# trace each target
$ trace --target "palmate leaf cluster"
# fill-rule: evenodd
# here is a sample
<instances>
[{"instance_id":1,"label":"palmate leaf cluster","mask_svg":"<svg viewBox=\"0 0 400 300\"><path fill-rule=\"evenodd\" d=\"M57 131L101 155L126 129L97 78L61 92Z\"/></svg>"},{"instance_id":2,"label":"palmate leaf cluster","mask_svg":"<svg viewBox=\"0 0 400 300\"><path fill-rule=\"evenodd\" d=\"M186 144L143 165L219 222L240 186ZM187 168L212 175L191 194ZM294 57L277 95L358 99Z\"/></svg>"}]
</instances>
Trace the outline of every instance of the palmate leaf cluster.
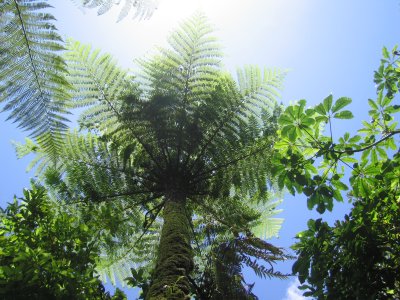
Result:
<instances>
[{"instance_id":1,"label":"palmate leaf cluster","mask_svg":"<svg viewBox=\"0 0 400 300\"><path fill-rule=\"evenodd\" d=\"M377 89L376 100L368 99L370 121L362 121L363 127L354 135L347 132L337 140L333 139L332 127L334 119L349 119L353 117L351 111L344 109L351 103L351 99L343 97L336 100L330 95L319 105L306 109L305 99L287 108L280 118L282 140L276 144L275 167L274 171L278 178L278 184L293 193L302 193L307 196L307 204L310 210L315 207L321 214L327 209L331 212L335 200L344 201L343 191L347 191L347 197L354 203L351 212L341 221L337 221L332 227L321 219L308 221L308 229L298 234L299 241L293 246L299 256L292 269L298 276L306 296L312 296L318 299L398 299L400 283L398 272L400 266L399 229L400 170L399 165L399 137L398 114L400 107L397 103L400 84L400 64L396 47L391 53L384 47L380 66L374 77ZM344 181L348 175L345 170L352 170L348 182ZM328 134L324 134L324 128L329 129Z\"/></svg>"},{"instance_id":2,"label":"palmate leaf cluster","mask_svg":"<svg viewBox=\"0 0 400 300\"><path fill-rule=\"evenodd\" d=\"M280 111L276 101L284 72L277 70L262 70L252 65L240 70L236 79L221 69L222 55L217 40L211 35L212 30L203 15L198 14L183 24L169 39L170 48L160 49L157 54L138 61L141 71L136 78L119 68L110 56L71 40L67 42L64 58L68 73L66 77L71 85L71 106L83 108L79 120L80 132L69 131L57 142L61 149L56 160L50 157L45 143L39 140L16 146L20 155L35 153L38 174L57 199L76 206L76 212L88 221L94 219L98 227L100 246L105 256L98 264L109 276L115 269L120 280L131 267L138 268L144 266L147 271L153 267L165 199L174 195L183 195L188 201L188 218L204 215L224 225L227 231L242 235L252 231L264 237L276 235L282 221L272 218L277 202L271 202L271 197L277 190L270 172L273 145L275 141L276 121ZM236 206L237 216L243 219L240 226L229 214ZM258 274L277 274L257 266ZM256 252L246 253L248 259ZM193 229L193 248L196 236ZM271 261L278 259L270 256Z\"/></svg>"}]
</instances>

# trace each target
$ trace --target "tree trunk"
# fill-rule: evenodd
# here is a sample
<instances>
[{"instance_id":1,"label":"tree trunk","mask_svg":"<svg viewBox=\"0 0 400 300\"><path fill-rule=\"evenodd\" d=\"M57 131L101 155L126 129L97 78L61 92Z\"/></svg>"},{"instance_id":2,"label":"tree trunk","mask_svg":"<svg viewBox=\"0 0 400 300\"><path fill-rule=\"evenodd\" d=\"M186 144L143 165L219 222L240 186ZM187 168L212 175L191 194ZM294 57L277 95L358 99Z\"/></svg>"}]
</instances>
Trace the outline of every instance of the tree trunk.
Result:
<instances>
[{"instance_id":1,"label":"tree trunk","mask_svg":"<svg viewBox=\"0 0 400 300\"><path fill-rule=\"evenodd\" d=\"M190 243L190 226L188 218L186 214L186 201L185 197L175 197L167 197L163 212L164 222L161 234L157 261L155 269L152 277L152 281L146 299L150 300L173 299L190 299L190 284L187 277L193 269L193 255Z\"/></svg>"}]
</instances>

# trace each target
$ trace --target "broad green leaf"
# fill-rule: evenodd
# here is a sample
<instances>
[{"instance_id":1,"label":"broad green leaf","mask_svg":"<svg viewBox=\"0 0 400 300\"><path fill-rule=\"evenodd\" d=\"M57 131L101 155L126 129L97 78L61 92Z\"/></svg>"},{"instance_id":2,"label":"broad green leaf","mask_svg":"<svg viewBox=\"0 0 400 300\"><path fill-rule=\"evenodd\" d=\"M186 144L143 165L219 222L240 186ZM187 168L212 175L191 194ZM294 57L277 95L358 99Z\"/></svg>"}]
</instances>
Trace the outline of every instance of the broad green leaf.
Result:
<instances>
[{"instance_id":1,"label":"broad green leaf","mask_svg":"<svg viewBox=\"0 0 400 300\"><path fill-rule=\"evenodd\" d=\"M379 85L377 89L379 90L378 94L377 103L379 106L383 106L382 104L383 96L383 92L381 88L379 88ZM382 84L381 84L382 86L384 85Z\"/></svg>"},{"instance_id":2,"label":"broad green leaf","mask_svg":"<svg viewBox=\"0 0 400 300\"><path fill-rule=\"evenodd\" d=\"M325 111L328 112L331 110L332 106L333 97L334 96L330 95L324 99L323 102L323 106Z\"/></svg>"},{"instance_id":3,"label":"broad green leaf","mask_svg":"<svg viewBox=\"0 0 400 300\"><path fill-rule=\"evenodd\" d=\"M378 106L376 102L371 99L368 99L368 102L371 108L375 109L373 110L378 110Z\"/></svg>"},{"instance_id":4,"label":"broad green leaf","mask_svg":"<svg viewBox=\"0 0 400 300\"><path fill-rule=\"evenodd\" d=\"M384 97L382 102L382 106L384 107L387 106L392 102L393 98L385 97Z\"/></svg>"},{"instance_id":5,"label":"broad green leaf","mask_svg":"<svg viewBox=\"0 0 400 300\"><path fill-rule=\"evenodd\" d=\"M293 126L294 127L292 127L288 130L287 135L288 139L292 142L295 142L297 138L297 134L296 130L297 128Z\"/></svg>"},{"instance_id":6,"label":"broad green leaf","mask_svg":"<svg viewBox=\"0 0 400 300\"><path fill-rule=\"evenodd\" d=\"M365 160L369 157L371 150L372 149L368 149L362 152L361 160L363 161L367 161Z\"/></svg>"},{"instance_id":7,"label":"broad green leaf","mask_svg":"<svg viewBox=\"0 0 400 300\"><path fill-rule=\"evenodd\" d=\"M320 114L322 115L326 115L327 111L325 109L323 104L317 104L319 105L315 106L315 111Z\"/></svg>"},{"instance_id":8,"label":"broad green leaf","mask_svg":"<svg viewBox=\"0 0 400 300\"><path fill-rule=\"evenodd\" d=\"M345 136L343 137L346 142L348 140L350 136L349 132L347 132L343 135Z\"/></svg>"},{"instance_id":9,"label":"broad green leaf","mask_svg":"<svg viewBox=\"0 0 400 300\"><path fill-rule=\"evenodd\" d=\"M378 161L377 151L374 149L372 149L371 152L371 162L372 164L376 164Z\"/></svg>"},{"instance_id":10,"label":"broad green leaf","mask_svg":"<svg viewBox=\"0 0 400 300\"><path fill-rule=\"evenodd\" d=\"M304 110L304 108L306 105L306 100L303 99L299 101L298 104L299 104L298 109L298 115L302 114Z\"/></svg>"},{"instance_id":11,"label":"broad green leaf","mask_svg":"<svg viewBox=\"0 0 400 300\"><path fill-rule=\"evenodd\" d=\"M386 151L381 147L376 147L377 152L378 152L380 157L384 160L386 160L388 157Z\"/></svg>"},{"instance_id":12,"label":"broad green leaf","mask_svg":"<svg viewBox=\"0 0 400 300\"><path fill-rule=\"evenodd\" d=\"M337 119L352 119L354 117L351 111L346 110L344 111L343 111L336 113L333 117Z\"/></svg>"},{"instance_id":13,"label":"broad green leaf","mask_svg":"<svg viewBox=\"0 0 400 300\"><path fill-rule=\"evenodd\" d=\"M393 150L396 150L397 148L396 144L393 137L392 137L386 140L386 142L387 147L388 147Z\"/></svg>"},{"instance_id":14,"label":"broad green leaf","mask_svg":"<svg viewBox=\"0 0 400 300\"><path fill-rule=\"evenodd\" d=\"M364 167L363 173L366 175L372 176L375 175L380 174L380 168L378 166L374 165L370 165L365 168ZM368 179L367 177L366 179Z\"/></svg>"},{"instance_id":15,"label":"broad green leaf","mask_svg":"<svg viewBox=\"0 0 400 300\"><path fill-rule=\"evenodd\" d=\"M389 113L393 113L400 112L400 105L395 105L387 107L386 111Z\"/></svg>"},{"instance_id":16,"label":"broad green leaf","mask_svg":"<svg viewBox=\"0 0 400 300\"><path fill-rule=\"evenodd\" d=\"M390 59L390 55L389 52L386 47L383 47L382 52L383 57L387 59Z\"/></svg>"},{"instance_id":17,"label":"broad green leaf","mask_svg":"<svg viewBox=\"0 0 400 300\"><path fill-rule=\"evenodd\" d=\"M354 136L351 138L350 138L348 142L351 143L355 143L359 142L362 138L360 135L356 135Z\"/></svg>"},{"instance_id":18,"label":"broad green leaf","mask_svg":"<svg viewBox=\"0 0 400 300\"><path fill-rule=\"evenodd\" d=\"M342 182L340 181L332 181L332 185L338 189L339 190L348 190L348 186Z\"/></svg>"},{"instance_id":19,"label":"broad green leaf","mask_svg":"<svg viewBox=\"0 0 400 300\"><path fill-rule=\"evenodd\" d=\"M365 181L361 177L358 181L358 186L357 184L358 190L361 196L365 198L366 197L367 197L369 190L367 185Z\"/></svg>"},{"instance_id":20,"label":"broad green leaf","mask_svg":"<svg viewBox=\"0 0 400 300\"><path fill-rule=\"evenodd\" d=\"M288 137L289 131L295 128L293 125L288 125L284 126L281 130L281 136L286 137Z\"/></svg>"},{"instance_id":21,"label":"broad green leaf","mask_svg":"<svg viewBox=\"0 0 400 300\"><path fill-rule=\"evenodd\" d=\"M353 101L349 98L347 97L340 97L335 103L332 108L332 112L334 113L340 110L351 103Z\"/></svg>"},{"instance_id":22,"label":"broad green leaf","mask_svg":"<svg viewBox=\"0 0 400 300\"><path fill-rule=\"evenodd\" d=\"M342 157L340 160L346 163L354 163L358 162L358 160L352 157Z\"/></svg>"}]
</instances>

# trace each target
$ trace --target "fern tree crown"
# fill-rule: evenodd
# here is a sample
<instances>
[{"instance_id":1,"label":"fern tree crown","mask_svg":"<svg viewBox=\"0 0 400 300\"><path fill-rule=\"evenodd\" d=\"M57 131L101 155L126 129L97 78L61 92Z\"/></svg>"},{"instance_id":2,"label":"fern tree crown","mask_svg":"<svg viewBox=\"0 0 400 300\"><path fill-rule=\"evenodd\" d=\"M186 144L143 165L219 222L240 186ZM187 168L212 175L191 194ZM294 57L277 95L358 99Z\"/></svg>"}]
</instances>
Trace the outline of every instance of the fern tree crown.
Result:
<instances>
[{"instance_id":1,"label":"fern tree crown","mask_svg":"<svg viewBox=\"0 0 400 300\"><path fill-rule=\"evenodd\" d=\"M262 70L254 66L248 66L239 71L236 79L221 69L222 54L217 40L211 35L212 29L202 14L197 14L171 35L168 48L160 48L157 55L137 61L142 71L136 79L116 65L112 58L77 42L69 41L65 60L68 66L68 79L73 87L72 104L85 108L80 118L81 128L93 134L68 133L62 143L63 151L58 161L60 173L53 173L53 191L73 199L74 195L93 203L105 203L110 206L115 201L126 201L133 212L144 212L144 232L159 222L159 215L163 216L163 229L152 231L160 236L159 248L149 292L148 298L166 297L164 286L173 286L179 278L178 294L185 298L193 288L189 276L193 268L193 241L204 232L197 228L193 215L204 224L211 221L219 223L218 234L224 235L227 239L217 239L212 249L219 249L221 244L228 245L245 260L254 252L261 258L275 260L280 254L268 256L267 251L276 249L252 240L253 229L262 226L261 217L271 217L268 207L276 208L270 201L273 191L267 189L273 185L269 170L278 107L276 101L284 73L279 71ZM45 149L38 143L32 150L38 152L44 170L51 175ZM280 223L276 220L274 230L256 230L267 235L275 235ZM248 259L248 264L265 276L274 273L269 270L261 270ZM246 244L236 236L247 235ZM132 243L126 249L134 249L136 243ZM259 208L265 208L264 212L258 212ZM20 146L21 153L27 150ZM200 243L195 243L200 250Z\"/></svg>"}]
</instances>

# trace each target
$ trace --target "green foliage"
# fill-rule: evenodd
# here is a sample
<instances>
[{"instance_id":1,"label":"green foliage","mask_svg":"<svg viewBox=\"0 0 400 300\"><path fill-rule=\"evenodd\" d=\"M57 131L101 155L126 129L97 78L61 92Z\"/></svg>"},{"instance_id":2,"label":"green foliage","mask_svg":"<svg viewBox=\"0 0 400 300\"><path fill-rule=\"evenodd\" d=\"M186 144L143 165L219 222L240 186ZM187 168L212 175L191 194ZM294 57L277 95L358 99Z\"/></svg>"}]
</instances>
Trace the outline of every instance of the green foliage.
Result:
<instances>
[{"instance_id":1,"label":"green foliage","mask_svg":"<svg viewBox=\"0 0 400 300\"><path fill-rule=\"evenodd\" d=\"M337 140L333 140L332 123L333 119L348 119L353 117L351 111L345 109L352 101L348 98L339 98L334 102L331 94L320 104L307 109L305 99L288 107L279 119L281 139L276 145L274 173L278 176L279 187L285 187L293 194L302 193L306 196L309 209L316 208L321 215L327 209L331 211L335 200L343 202L343 192L348 190L347 197L354 201L351 213L331 226L319 219L308 221L308 230L298 233L299 242L293 246L299 256L292 270L298 275L306 296L313 296L318 299L399 299L400 278L398 274L400 263L399 233L400 227L399 219L400 213L399 206L400 196L399 147L394 138L400 131L395 116L400 110L400 106L393 103L396 99L400 84L400 61L395 47L391 56L385 47L380 67L375 74L375 82L377 86L377 100L369 99L371 122L363 121L363 127L353 136L347 132ZM344 182L347 176L346 169L352 169L348 184ZM329 127L329 135L323 135L325 128Z\"/></svg>"},{"instance_id":2,"label":"green foliage","mask_svg":"<svg viewBox=\"0 0 400 300\"><path fill-rule=\"evenodd\" d=\"M45 1L14 1L1 1L0 8L1 19L0 24L0 102L7 102L3 109L11 112L8 118L18 122L19 127L32 131L32 136L39 139L45 144L50 157L54 159L60 149L59 142L61 138L60 134L67 129L65 116L69 105L68 83L65 78L65 64L63 60L57 53L64 47L53 23L54 17L45 11L49 6Z\"/></svg>"},{"instance_id":3,"label":"green foliage","mask_svg":"<svg viewBox=\"0 0 400 300\"><path fill-rule=\"evenodd\" d=\"M0 296L5 299L26 299L27 297L35 299L85 299L89 298L102 299L111 298L105 293L101 283L95 275L95 262L98 254L95 237L88 226L72 215L58 209L57 204L47 199L44 188L34 186L31 190L24 190L24 197L19 203L16 198L6 209L0 220L0 238L1 242L0 255Z\"/></svg>"},{"instance_id":4,"label":"green foliage","mask_svg":"<svg viewBox=\"0 0 400 300\"><path fill-rule=\"evenodd\" d=\"M388 193L381 188L388 188L384 185L378 188L379 192L376 196L357 201L353 205L350 215L346 215L344 221L337 221L332 227L320 219L309 221L307 230L296 235L299 241L293 248L299 255L298 259L293 266L293 272L298 275L306 296L312 296L318 299L384 299L398 299L400 287L400 278L398 271L400 264L399 230L400 224L399 200L395 198L394 193Z\"/></svg>"}]
</instances>

